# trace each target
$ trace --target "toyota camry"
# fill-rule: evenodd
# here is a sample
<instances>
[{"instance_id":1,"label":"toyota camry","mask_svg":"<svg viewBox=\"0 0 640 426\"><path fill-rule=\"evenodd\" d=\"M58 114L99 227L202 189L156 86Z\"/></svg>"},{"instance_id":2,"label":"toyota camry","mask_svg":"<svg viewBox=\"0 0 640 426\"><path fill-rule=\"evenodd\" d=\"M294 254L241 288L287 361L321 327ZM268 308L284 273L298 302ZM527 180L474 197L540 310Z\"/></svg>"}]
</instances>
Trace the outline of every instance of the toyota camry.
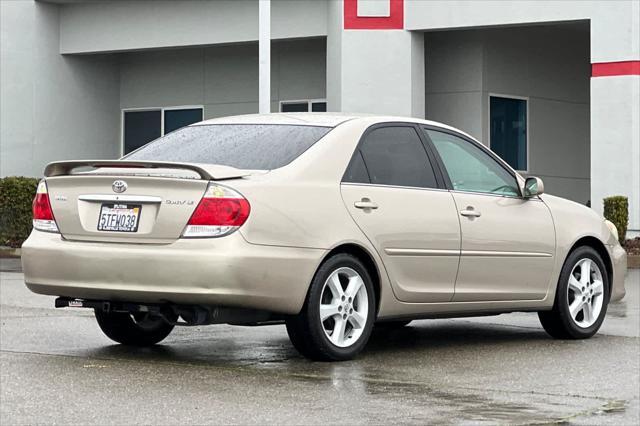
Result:
<instances>
[{"instance_id":1,"label":"toyota camry","mask_svg":"<svg viewBox=\"0 0 640 426\"><path fill-rule=\"evenodd\" d=\"M98 325L109 338L124 345L154 345L167 337L176 325L230 324L235 325L263 325L284 323L293 346L306 357L322 360L350 360L364 348L375 326L400 327L415 319L498 314L519 311L535 311L550 337L577 340L594 335L602 324L609 302L623 298L626 256L617 239L616 227L587 207L545 193L541 178L521 176L482 144L463 132L436 122L406 118L304 113L253 115L213 119L185 127L152 142L118 160L61 161L47 165L33 204L33 231L21 250L26 286L36 293L56 296L55 307L93 308Z\"/></svg>"}]
</instances>

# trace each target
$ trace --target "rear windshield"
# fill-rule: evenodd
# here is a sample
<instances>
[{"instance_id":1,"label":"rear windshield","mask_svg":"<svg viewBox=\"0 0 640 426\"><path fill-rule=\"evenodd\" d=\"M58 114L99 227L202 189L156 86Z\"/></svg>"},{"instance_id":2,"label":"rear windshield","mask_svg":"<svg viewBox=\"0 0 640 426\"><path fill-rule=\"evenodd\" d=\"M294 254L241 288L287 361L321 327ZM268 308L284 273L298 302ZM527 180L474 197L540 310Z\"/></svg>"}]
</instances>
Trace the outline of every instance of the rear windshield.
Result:
<instances>
[{"instance_id":1,"label":"rear windshield","mask_svg":"<svg viewBox=\"0 0 640 426\"><path fill-rule=\"evenodd\" d=\"M186 162L222 165L243 169L258 170L272 170L288 164L300 155L331 130L331 127L304 126L298 125L256 125L246 124L238 125L227 124L223 125L200 125L183 128L151 142L123 158L130 160Z\"/></svg>"}]
</instances>

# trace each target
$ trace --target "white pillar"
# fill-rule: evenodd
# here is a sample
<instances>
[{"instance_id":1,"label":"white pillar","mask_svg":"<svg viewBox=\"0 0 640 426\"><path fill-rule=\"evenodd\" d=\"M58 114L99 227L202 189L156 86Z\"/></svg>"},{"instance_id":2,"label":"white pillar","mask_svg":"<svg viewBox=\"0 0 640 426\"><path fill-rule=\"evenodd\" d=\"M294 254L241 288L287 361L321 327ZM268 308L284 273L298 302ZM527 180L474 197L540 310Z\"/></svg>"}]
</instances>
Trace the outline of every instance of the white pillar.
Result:
<instances>
[{"instance_id":1,"label":"white pillar","mask_svg":"<svg viewBox=\"0 0 640 426\"><path fill-rule=\"evenodd\" d=\"M592 76L591 82L591 205L598 213L603 214L603 198L614 195L623 195L629 198L629 218L627 238L640 236L640 74L636 71L618 69L610 75ZM591 19L591 62L600 66L604 64L614 65L619 61L627 61L640 62L640 2L635 2L619 3L627 18L615 23L603 13Z\"/></svg>"},{"instance_id":2,"label":"white pillar","mask_svg":"<svg viewBox=\"0 0 640 426\"><path fill-rule=\"evenodd\" d=\"M259 0L259 113L269 113L271 100L270 89L270 44L271 40L270 31L270 12L271 0Z\"/></svg>"},{"instance_id":3,"label":"white pillar","mask_svg":"<svg viewBox=\"0 0 640 426\"><path fill-rule=\"evenodd\" d=\"M328 38L327 47L327 96L330 110L339 110L345 112L381 114L425 118L425 95L424 34L400 30L344 30L339 36L333 35Z\"/></svg>"}]
</instances>

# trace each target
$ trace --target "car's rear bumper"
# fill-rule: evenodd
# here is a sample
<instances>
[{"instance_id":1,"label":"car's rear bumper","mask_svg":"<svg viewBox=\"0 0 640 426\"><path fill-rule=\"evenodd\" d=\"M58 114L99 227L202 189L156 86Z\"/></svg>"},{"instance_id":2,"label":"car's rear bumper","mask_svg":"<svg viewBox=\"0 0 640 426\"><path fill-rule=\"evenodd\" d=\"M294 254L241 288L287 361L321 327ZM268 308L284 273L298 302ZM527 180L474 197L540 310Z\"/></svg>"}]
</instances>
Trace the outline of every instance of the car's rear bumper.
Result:
<instances>
[{"instance_id":1,"label":"car's rear bumper","mask_svg":"<svg viewBox=\"0 0 640 426\"><path fill-rule=\"evenodd\" d=\"M252 308L287 314L297 313L301 309L312 277L325 252L321 250L249 244L238 232L222 238L206 239L181 239L167 245L131 244L66 241L58 234L33 231L22 247L22 261L26 286L35 293L88 299L158 303L194 304Z\"/></svg>"},{"instance_id":2,"label":"car's rear bumper","mask_svg":"<svg viewBox=\"0 0 640 426\"><path fill-rule=\"evenodd\" d=\"M620 300L625 296L626 292L624 284L627 271L627 255L624 249L618 244L607 247L612 260L613 272L613 279L611 297L610 301L616 301Z\"/></svg>"}]
</instances>

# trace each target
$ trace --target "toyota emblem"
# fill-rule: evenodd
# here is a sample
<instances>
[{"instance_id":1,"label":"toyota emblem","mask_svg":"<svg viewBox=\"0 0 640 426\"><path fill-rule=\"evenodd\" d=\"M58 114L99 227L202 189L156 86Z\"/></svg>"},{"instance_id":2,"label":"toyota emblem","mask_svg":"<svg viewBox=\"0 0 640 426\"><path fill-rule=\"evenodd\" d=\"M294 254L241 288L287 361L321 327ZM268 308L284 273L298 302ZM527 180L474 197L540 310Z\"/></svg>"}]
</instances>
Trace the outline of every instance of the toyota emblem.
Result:
<instances>
[{"instance_id":1,"label":"toyota emblem","mask_svg":"<svg viewBox=\"0 0 640 426\"><path fill-rule=\"evenodd\" d=\"M122 180L117 180L113 182L112 186L112 190L116 193L121 193L125 192L128 186L126 182Z\"/></svg>"}]
</instances>

